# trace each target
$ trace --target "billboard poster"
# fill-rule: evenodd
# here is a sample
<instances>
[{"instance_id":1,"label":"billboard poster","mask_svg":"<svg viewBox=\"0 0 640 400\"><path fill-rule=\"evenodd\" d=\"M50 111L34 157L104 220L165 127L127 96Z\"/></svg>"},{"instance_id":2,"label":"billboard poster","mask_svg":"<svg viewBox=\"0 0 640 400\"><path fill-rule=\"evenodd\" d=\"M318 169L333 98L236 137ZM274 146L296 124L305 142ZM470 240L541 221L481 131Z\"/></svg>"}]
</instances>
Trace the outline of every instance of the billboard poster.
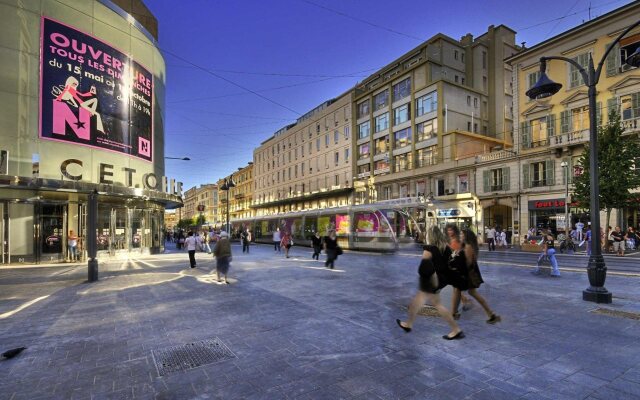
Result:
<instances>
[{"instance_id":1,"label":"billboard poster","mask_svg":"<svg viewBox=\"0 0 640 400\"><path fill-rule=\"evenodd\" d=\"M356 223L356 231L358 234L358 236L373 236L377 233L378 229L378 219L376 215L372 213L359 213L355 215Z\"/></svg>"},{"instance_id":2,"label":"billboard poster","mask_svg":"<svg viewBox=\"0 0 640 400\"><path fill-rule=\"evenodd\" d=\"M349 232L349 215L347 214L340 214L336 215L336 231L337 235L347 235Z\"/></svg>"},{"instance_id":3,"label":"billboard poster","mask_svg":"<svg viewBox=\"0 0 640 400\"><path fill-rule=\"evenodd\" d=\"M125 54L92 36L43 16L41 44L40 138L117 152L152 162L153 151L153 74Z\"/></svg>"}]
</instances>

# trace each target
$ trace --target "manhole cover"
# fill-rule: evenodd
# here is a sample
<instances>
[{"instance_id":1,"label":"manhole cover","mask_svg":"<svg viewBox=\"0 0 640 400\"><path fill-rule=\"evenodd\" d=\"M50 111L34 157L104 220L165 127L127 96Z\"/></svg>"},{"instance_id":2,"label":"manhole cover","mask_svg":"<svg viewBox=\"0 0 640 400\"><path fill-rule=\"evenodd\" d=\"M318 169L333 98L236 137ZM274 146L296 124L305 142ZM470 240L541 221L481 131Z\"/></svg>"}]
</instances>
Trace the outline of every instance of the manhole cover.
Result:
<instances>
[{"instance_id":1,"label":"manhole cover","mask_svg":"<svg viewBox=\"0 0 640 400\"><path fill-rule=\"evenodd\" d=\"M227 360L235 357L231 350L217 338L199 341L152 351L153 358L160 377L170 373L178 371L183 371L204 365Z\"/></svg>"},{"instance_id":2,"label":"manhole cover","mask_svg":"<svg viewBox=\"0 0 640 400\"><path fill-rule=\"evenodd\" d=\"M606 315L619 317L636 320L640 320L640 313L632 312L628 312L608 309L606 308L596 308L596 309L589 311L593 313Z\"/></svg>"}]
</instances>

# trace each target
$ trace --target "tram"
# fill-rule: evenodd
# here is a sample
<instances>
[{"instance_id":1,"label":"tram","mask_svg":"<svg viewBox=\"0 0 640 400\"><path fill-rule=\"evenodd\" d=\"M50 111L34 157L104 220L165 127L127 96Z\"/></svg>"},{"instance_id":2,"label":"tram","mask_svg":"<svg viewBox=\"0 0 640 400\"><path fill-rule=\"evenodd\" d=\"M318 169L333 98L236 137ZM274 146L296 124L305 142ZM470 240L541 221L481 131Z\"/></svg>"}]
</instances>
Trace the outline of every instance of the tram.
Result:
<instances>
[{"instance_id":1,"label":"tram","mask_svg":"<svg viewBox=\"0 0 640 400\"><path fill-rule=\"evenodd\" d=\"M277 230L291 233L295 245L311 246L311 238L317 230L324 237L330 230L335 229L339 245L345 249L386 252L393 252L402 247L412 247L422 242L424 229L434 223L436 218L430 219L434 214L427 205L421 202L405 202L401 204L392 201L353 206L339 207L317 210L309 210L232 220L232 236L237 237L242 230L250 228L254 242L272 244L273 233Z\"/></svg>"}]
</instances>

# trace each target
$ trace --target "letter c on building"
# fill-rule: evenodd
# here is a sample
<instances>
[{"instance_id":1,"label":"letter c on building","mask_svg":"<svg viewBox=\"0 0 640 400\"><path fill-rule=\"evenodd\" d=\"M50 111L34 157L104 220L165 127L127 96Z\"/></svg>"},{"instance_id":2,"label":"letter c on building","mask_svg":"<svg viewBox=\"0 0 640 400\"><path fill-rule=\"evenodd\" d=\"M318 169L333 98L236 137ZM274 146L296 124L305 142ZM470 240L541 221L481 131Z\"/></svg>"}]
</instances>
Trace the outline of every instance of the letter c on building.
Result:
<instances>
[{"instance_id":1,"label":"letter c on building","mask_svg":"<svg viewBox=\"0 0 640 400\"><path fill-rule=\"evenodd\" d=\"M63 162L60 167L60 172L61 170L62 175L68 179L75 181L79 181L82 180L82 174L77 175L73 175L68 172L67 168L69 164L76 164L82 167L84 163L80 160L76 159L68 159Z\"/></svg>"}]
</instances>

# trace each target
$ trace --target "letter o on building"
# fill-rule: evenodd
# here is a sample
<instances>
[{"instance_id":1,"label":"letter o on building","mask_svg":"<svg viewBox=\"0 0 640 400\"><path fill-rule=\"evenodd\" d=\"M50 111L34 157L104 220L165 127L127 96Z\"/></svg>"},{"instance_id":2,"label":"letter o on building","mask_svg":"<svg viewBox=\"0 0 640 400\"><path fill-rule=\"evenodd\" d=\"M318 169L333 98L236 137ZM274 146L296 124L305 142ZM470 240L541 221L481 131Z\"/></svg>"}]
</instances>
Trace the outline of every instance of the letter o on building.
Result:
<instances>
[{"instance_id":1,"label":"letter o on building","mask_svg":"<svg viewBox=\"0 0 640 400\"><path fill-rule=\"evenodd\" d=\"M155 190L157 190L158 183L159 183L157 178L155 174L153 173L148 173L143 175L143 183L146 189Z\"/></svg>"}]
</instances>

